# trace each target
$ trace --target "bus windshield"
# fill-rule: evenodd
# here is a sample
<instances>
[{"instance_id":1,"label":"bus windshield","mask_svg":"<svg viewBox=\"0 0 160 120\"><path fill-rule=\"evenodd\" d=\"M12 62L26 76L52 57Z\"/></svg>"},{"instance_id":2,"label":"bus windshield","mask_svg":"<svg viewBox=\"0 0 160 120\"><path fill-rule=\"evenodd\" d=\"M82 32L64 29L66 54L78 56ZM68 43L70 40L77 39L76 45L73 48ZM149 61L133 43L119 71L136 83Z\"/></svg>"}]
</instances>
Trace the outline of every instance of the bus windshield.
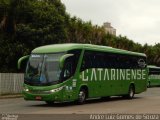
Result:
<instances>
[{"instance_id":1,"label":"bus windshield","mask_svg":"<svg viewBox=\"0 0 160 120\"><path fill-rule=\"evenodd\" d=\"M64 55L64 53L58 53L54 54L31 54L31 55L28 62L25 75L25 82L26 84L35 85L50 85L55 84L59 82L60 78L61 71L59 65L59 60L62 55Z\"/></svg>"}]
</instances>

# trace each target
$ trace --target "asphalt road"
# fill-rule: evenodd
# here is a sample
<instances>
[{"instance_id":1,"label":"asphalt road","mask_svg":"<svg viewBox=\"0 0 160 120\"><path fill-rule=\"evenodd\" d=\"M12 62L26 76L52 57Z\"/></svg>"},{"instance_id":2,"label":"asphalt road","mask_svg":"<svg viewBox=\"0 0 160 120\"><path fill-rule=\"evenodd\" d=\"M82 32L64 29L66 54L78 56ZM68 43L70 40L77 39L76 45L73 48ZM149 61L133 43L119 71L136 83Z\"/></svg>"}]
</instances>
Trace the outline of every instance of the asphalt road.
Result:
<instances>
[{"instance_id":1,"label":"asphalt road","mask_svg":"<svg viewBox=\"0 0 160 120\"><path fill-rule=\"evenodd\" d=\"M130 100L119 97L113 97L107 100L99 100L101 99L95 100L90 100L85 103L87 104L81 105L76 105L73 103L56 103L56 104L52 106L48 106L45 102L37 101L26 101L22 98L4 99L0 99L0 112L2 115L5 114L53 114L73 114L71 115L80 114L101 114L118 113L133 114L137 114L141 113L143 114L147 113L158 114L160 113L160 87L156 87L152 88L149 88L147 91L140 94L136 94L134 99Z\"/></svg>"}]
</instances>

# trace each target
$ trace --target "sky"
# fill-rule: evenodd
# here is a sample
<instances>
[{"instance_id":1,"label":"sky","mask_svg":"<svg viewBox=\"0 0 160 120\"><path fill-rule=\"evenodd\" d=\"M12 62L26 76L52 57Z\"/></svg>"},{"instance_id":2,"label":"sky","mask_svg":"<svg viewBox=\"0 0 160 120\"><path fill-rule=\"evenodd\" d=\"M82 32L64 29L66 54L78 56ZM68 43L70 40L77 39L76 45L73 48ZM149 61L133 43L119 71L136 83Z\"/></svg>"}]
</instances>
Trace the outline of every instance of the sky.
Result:
<instances>
[{"instance_id":1,"label":"sky","mask_svg":"<svg viewBox=\"0 0 160 120\"><path fill-rule=\"evenodd\" d=\"M61 0L63 4L64 3L66 7L67 12L72 16L76 16L80 18L85 21L90 21L95 25L97 25L102 26L104 22L110 22L113 27L117 30L117 36L119 35L126 36L130 39L137 43L137 42L143 45L146 43L150 45L155 45L156 43L160 43L160 0Z\"/></svg>"}]
</instances>

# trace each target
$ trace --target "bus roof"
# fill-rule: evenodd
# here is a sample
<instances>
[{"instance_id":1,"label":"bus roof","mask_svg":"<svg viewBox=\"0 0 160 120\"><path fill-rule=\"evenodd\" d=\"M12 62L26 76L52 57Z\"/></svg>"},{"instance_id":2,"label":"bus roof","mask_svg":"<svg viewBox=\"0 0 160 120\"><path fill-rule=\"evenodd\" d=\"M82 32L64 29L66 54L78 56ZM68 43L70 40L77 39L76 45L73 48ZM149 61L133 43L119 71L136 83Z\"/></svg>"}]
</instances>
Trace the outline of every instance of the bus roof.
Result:
<instances>
[{"instance_id":1,"label":"bus roof","mask_svg":"<svg viewBox=\"0 0 160 120\"><path fill-rule=\"evenodd\" d=\"M32 52L33 53L50 53L61 52L65 52L70 50L79 49L84 49L96 51L101 51L106 52L117 53L124 54L135 55L142 56L146 57L146 55L142 53L134 52L129 51L120 49L114 48L108 46L104 46L89 44L82 44L70 43L66 43L64 44L56 44L43 46L35 48Z\"/></svg>"},{"instance_id":2,"label":"bus roof","mask_svg":"<svg viewBox=\"0 0 160 120\"><path fill-rule=\"evenodd\" d=\"M147 68L149 68L160 69L160 67L153 65L148 65Z\"/></svg>"}]
</instances>

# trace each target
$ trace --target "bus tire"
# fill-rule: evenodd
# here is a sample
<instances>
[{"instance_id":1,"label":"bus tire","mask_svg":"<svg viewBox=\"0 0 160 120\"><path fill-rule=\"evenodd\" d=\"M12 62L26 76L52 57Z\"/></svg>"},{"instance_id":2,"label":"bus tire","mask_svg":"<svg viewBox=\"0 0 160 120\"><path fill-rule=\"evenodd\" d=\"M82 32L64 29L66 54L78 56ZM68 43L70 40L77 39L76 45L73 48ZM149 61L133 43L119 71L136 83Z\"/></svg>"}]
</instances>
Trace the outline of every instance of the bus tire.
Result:
<instances>
[{"instance_id":1,"label":"bus tire","mask_svg":"<svg viewBox=\"0 0 160 120\"><path fill-rule=\"evenodd\" d=\"M127 97L129 99L133 99L135 93L135 89L133 84L131 84L129 88L128 94Z\"/></svg>"},{"instance_id":2,"label":"bus tire","mask_svg":"<svg viewBox=\"0 0 160 120\"><path fill-rule=\"evenodd\" d=\"M47 105L54 105L54 101L45 101Z\"/></svg>"},{"instance_id":3,"label":"bus tire","mask_svg":"<svg viewBox=\"0 0 160 120\"><path fill-rule=\"evenodd\" d=\"M150 82L148 80L147 87L148 88L150 88Z\"/></svg>"},{"instance_id":4,"label":"bus tire","mask_svg":"<svg viewBox=\"0 0 160 120\"><path fill-rule=\"evenodd\" d=\"M82 88L79 92L78 97L78 101L77 99L78 104L84 104L86 100L87 96L87 92L86 89Z\"/></svg>"}]
</instances>

